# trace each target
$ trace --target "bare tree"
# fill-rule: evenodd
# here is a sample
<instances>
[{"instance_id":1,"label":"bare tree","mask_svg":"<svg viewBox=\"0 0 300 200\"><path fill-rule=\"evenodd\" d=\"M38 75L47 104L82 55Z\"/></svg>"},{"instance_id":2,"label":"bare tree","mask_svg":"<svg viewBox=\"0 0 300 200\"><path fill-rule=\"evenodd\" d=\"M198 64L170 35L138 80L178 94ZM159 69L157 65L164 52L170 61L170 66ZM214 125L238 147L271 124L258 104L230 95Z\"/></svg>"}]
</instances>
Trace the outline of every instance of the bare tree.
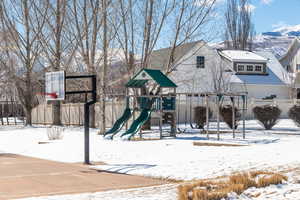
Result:
<instances>
[{"instance_id":1,"label":"bare tree","mask_svg":"<svg viewBox=\"0 0 300 200\"><path fill-rule=\"evenodd\" d=\"M107 50L108 52L108 29L107 20L108 22L107 16L108 4L108 0L100 0L102 1L102 5L103 11L102 9L103 19L103 29L102 33L103 41L103 67L101 75L101 120L100 134L104 134L106 125L106 118L105 116L106 106L105 100L106 96L106 87L107 75L108 61L107 59L108 55Z\"/></svg>"},{"instance_id":2,"label":"bare tree","mask_svg":"<svg viewBox=\"0 0 300 200\"><path fill-rule=\"evenodd\" d=\"M250 0L228 0L227 3L227 9L225 13L225 24L226 24L224 36L225 36L225 44L227 49L253 50L252 49L252 45L253 35L255 34L254 30L254 26L251 19L251 15Z\"/></svg>"},{"instance_id":3,"label":"bare tree","mask_svg":"<svg viewBox=\"0 0 300 200\"><path fill-rule=\"evenodd\" d=\"M97 74L99 70L99 66L103 56L98 54L101 47L101 38L99 37L102 24L102 15L101 13L102 9L100 0L91 1L87 0L74 0L70 8L71 16L73 20L71 20L72 28L72 32L76 41L78 45L78 49L76 53L78 53L82 59L79 60L79 62L83 61L87 71L90 74ZM94 106L90 108L90 126L95 128L95 110Z\"/></svg>"},{"instance_id":4,"label":"bare tree","mask_svg":"<svg viewBox=\"0 0 300 200\"><path fill-rule=\"evenodd\" d=\"M43 54L46 60L47 64L48 70L52 71L67 70L72 59L74 54L74 46L72 35L68 31L67 27L69 18L67 9L69 1L67 0L46 0L42 3L49 5L49 9L47 15L45 27L43 33L43 35L39 38L43 46ZM61 125L61 101L53 101L53 110L52 108L53 124L56 125Z\"/></svg>"},{"instance_id":5,"label":"bare tree","mask_svg":"<svg viewBox=\"0 0 300 200\"><path fill-rule=\"evenodd\" d=\"M4 0L0 2L1 25L2 29L6 31L7 33L6 47L10 47L0 53L4 54L1 59L1 64L5 65L11 80L15 85L18 93L19 99L25 111L26 117L26 125L32 125L31 115L32 109L36 105L35 96L36 87L38 84L38 77L34 77L35 72L43 69L39 61L42 48L39 40L46 21L46 14L48 9L47 5L40 1L28 0Z\"/></svg>"}]
</instances>

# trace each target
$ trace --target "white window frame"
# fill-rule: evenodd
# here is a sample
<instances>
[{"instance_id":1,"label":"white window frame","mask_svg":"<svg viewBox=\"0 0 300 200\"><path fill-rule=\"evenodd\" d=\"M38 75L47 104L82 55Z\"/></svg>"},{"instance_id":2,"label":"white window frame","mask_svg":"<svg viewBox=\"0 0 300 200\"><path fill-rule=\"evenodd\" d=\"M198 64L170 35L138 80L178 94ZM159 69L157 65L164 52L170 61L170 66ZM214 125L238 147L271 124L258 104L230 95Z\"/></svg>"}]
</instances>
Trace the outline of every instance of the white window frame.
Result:
<instances>
[{"instance_id":1,"label":"white window frame","mask_svg":"<svg viewBox=\"0 0 300 200\"><path fill-rule=\"evenodd\" d=\"M245 70L245 65L241 64L237 64L237 71L240 72L244 72ZM238 68L240 67L244 68L241 70Z\"/></svg>"},{"instance_id":2,"label":"white window frame","mask_svg":"<svg viewBox=\"0 0 300 200\"><path fill-rule=\"evenodd\" d=\"M263 72L263 66L264 68L263 64L247 63L237 63L236 66L238 74L239 72L242 73L249 73L258 74L256 73L262 74ZM248 66L252 66L253 71L252 69L252 71L248 71ZM262 70L256 70L256 66L260 66L261 67L260 69ZM238 67L243 66L243 70L238 69L240 68Z\"/></svg>"},{"instance_id":3,"label":"white window frame","mask_svg":"<svg viewBox=\"0 0 300 200\"><path fill-rule=\"evenodd\" d=\"M263 72L263 65L261 64L255 64L254 67L254 71L257 72ZM257 70L256 67L260 67L260 70Z\"/></svg>"},{"instance_id":4,"label":"white window frame","mask_svg":"<svg viewBox=\"0 0 300 200\"><path fill-rule=\"evenodd\" d=\"M246 71L249 72L255 72L254 67L255 66L251 64L247 64L246 67ZM251 67L252 69L253 70L248 70L248 67Z\"/></svg>"}]
</instances>

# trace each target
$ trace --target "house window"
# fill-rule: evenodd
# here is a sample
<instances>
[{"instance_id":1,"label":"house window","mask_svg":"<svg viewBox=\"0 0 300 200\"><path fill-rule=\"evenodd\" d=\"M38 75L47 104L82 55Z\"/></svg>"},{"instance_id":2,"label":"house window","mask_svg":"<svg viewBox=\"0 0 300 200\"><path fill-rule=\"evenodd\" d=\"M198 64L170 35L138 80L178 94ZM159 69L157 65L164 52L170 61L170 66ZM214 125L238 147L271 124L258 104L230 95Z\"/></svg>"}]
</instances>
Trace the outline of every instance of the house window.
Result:
<instances>
[{"instance_id":1,"label":"house window","mask_svg":"<svg viewBox=\"0 0 300 200\"><path fill-rule=\"evenodd\" d=\"M255 71L258 72L262 72L262 66L260 65L256 65L255 67Z\"/></svg>"},{"instance_id":2,"label":"house window","mask_svg":"<svg viewBox=\"0 0 300 200\"><path fill-rule=\"evenodd\" d=\"M244 65L238 65L238 71L244 71Z\"/></svg>"},{"instance_id":3,"label":"house window","mask_svg":"<svg viewBox=\"0 0 300 200\"><path fill-rule=\"evenodd\" d=\"M249 72L253 71L253 65L247 65L247 71L251 71Z\"/></svg>"},{"instance_id":4,"label":"house window","mask_svg":"<svg viewBox=\"0 0 300 200\"><path fill-rule=\"evenodd\" d=\"M296 67L299 72L300 70L300 64L297 64Z\"/></svg>"},{"instance_id":5,"label":"house window","mask_svg":"<svg viewBox=\"0 0 300 200\"><path fill-rule=\"evenodd\" d=\"M205 68L205 57L203 56L197 56L196 59L196 67L199 68Z\"/></svg>"}]
</instances>

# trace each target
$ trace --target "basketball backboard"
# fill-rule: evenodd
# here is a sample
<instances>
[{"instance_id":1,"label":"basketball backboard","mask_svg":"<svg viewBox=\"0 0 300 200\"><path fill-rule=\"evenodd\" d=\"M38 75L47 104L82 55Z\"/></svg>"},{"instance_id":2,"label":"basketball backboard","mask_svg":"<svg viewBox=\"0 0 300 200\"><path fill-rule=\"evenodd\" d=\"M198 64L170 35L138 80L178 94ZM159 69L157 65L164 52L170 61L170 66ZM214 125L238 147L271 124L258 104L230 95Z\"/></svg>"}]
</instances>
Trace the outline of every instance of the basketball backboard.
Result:
<instances>
[{"instance_id":1,"label":"basketball backboard","mask_svg":"<svg viewBox=\"0 0 300 200\"><path fill-rule=\"evenodd\" d=\"M47 72L45 75L45 97L47 101L52 100L64 100L65 98L65 72L63 71L58 71L54 72Z\"/></svg>"}]
</instances>

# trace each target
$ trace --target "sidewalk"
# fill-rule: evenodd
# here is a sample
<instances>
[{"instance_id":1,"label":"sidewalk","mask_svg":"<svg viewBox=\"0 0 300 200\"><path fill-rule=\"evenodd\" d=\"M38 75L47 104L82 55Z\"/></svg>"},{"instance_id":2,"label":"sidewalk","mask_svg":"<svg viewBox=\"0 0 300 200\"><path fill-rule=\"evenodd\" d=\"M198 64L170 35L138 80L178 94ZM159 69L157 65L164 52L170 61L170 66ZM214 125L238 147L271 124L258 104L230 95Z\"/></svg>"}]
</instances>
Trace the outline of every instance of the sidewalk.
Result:
<instances>
[{"instance_id":1,"label":"sidewalk","mask_svg":"<svg viewBox=\"0 0 300 200\"><path fill-rule=\"evenodd\" d=\"M81 164L75 164L63 163L39 159L12 154L0 154L0 200L14 199L19 198L38 196L44 196L64 194L69 194L91 192L95 192L118 189L132 188L163 184L167 182L144 177L110 173L104 172L99 172L95 170L89 169L89 166Z\"/></svg>"}]
</instances>

